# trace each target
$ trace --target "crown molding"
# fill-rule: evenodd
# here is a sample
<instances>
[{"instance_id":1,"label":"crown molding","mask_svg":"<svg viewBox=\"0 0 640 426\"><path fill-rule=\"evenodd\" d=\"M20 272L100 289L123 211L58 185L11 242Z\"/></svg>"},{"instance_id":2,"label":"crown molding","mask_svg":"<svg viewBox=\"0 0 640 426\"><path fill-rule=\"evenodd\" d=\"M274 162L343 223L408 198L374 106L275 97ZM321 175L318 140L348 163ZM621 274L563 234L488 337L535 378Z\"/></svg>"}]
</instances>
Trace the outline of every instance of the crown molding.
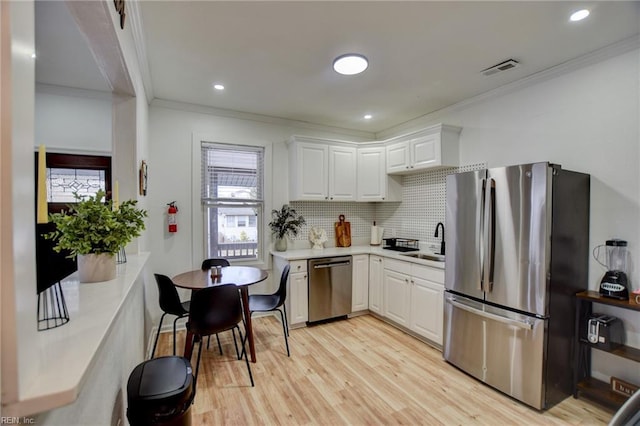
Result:
<instances>
[{"instance_id":1,"label":"crown molding","mask_svg":"<svg viewBox=\"0 0 640 426\"><path fill-rule=\"evenodd\" d=\"M42 93L63 96L95 99L111 101L114 97L113 93L109 92L78 88L42 83L36 83L35 88L35 93Z\"/></svg>"},{"instance_id":2,"label":"crown molding","mask_svg":"<svg viewBox=\"0 0 640 426\"><path fill-rule=\"evenodd\" d=\"M222 117L238 119L277 125L302 129L308 129L334 133L341 135L350 136L370 140L374 140L374 133L329 126L308 122L287 119L270 116L212 107L154 98L151 103L151 107L159 107L163 108L218 116Z\"/></svg>"},{"instance_id":3,"label":"crown molding","mask_svg":"<svg viewBox=\"0 0 640 426\"><path fill-rule=\"evenodd\" d=\"M442 121L442 117L454 112L460 111L482 103L505 95L552 79L629 52L640 49L640 35L635 35L587 54L552 67L489 91L449 106L423 115L376 133L376 139L387 139L402 133L408 132L413 128L426 122Z\"/></svg>"}]
</instances>

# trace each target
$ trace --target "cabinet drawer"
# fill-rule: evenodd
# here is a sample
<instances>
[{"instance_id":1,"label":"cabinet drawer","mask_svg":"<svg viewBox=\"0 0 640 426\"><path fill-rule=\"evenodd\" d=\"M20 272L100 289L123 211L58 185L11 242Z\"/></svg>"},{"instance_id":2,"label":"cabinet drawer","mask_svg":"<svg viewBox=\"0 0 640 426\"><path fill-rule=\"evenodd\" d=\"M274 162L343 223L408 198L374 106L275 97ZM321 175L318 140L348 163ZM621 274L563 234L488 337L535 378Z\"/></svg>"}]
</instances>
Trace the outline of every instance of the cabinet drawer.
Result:
<instances>
[{"instance_id":1,"label":"cabinet drawer","mask_svg":"<svg viewBox=\"0 0 640 426\"><path fill-rule=\"evenodd\" d=\"M401 261L389 258L386 258L384 262L384 268L390 270L398 272L409 275L411 274L411 263L409 262Z\"/></svg>"},{"instance_id":2,"label":"cabinet drawer","mask_svg":"<svg viewBox=\"0 0 640 426\"><path fill-rule=\"evenodd\" d=\"M290 261L290 273L306 272L307 270L307 260L297 260L293 261Z\"/></svg>"},{"instance_id":3,"label":"cabinet drawer","mask_svg":"<svg viewBox=\"0 0 640 426\"><path fill-rule=\"evenodd\" d=\"M421 265L413 264L412 269L411 275L415 277L420 278L444 285L444 270Z\"/></svg>"}]
</instances>

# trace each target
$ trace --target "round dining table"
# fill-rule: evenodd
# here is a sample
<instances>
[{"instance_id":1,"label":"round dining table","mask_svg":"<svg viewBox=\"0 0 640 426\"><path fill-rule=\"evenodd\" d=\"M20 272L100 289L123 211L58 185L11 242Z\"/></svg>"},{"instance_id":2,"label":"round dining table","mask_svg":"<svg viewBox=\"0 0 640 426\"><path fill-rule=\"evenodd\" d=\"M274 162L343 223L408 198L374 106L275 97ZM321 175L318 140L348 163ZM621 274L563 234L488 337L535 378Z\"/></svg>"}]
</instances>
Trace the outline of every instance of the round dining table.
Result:
<instances>
[{"instance_id":1,"label":"round dining table","mask_svg":"<svg viewBox=\"0 0 640 426\"><path fill-rule=\"evenodd\" d=\"M263 281L268 278L268 273L260 268L248 266L228 266L219 269L220 273L216 276L212 276L212 270L208 269L202 270L200 269L182 273L172 278L174 285L178 287L192 290L192 295L198 290L209 287L227 284L235 284L239 289L241 294L246 326L246 332L252 362L256 363L255 347L252 326L251 315L249 310L248 287L252 285ZM192 354L193 346L193 336L187 329L187 335L185 341L184 357L190 359Z\"/></svg>"}]
</instances>

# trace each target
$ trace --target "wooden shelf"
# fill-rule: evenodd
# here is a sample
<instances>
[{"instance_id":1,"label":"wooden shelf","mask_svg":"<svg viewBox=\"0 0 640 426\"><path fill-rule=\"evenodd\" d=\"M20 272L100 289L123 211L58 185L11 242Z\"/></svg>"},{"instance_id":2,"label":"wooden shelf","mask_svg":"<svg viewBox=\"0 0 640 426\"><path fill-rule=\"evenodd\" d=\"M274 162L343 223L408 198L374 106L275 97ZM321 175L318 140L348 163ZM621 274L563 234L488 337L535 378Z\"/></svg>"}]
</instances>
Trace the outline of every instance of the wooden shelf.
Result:
<instances>
[{"instance_id":1,"label":"wooden shelf","mask_svg":"<svg viewBox=\"0 0 640 426\"><path fill-rule=\"evenodd\" d=\"M592 302L614 306L637 311L640 311L640 304L637 304L628 300L622 300L611 298L601 296L598 292L592 291L586 291L575 294L577 298Z\"/></svg>"},{"instance_id":2,"label":"wooden shelf","mask_svg":"<svg viewBox=\"0 0 640 426\"><path fill-rule=\"evenodd\" d=\"M625 396L612 391L609 384L593 378L588 378L578 383L578 388L580 395L588 398L614 411L624 404L628 398Z\"/></svg>"},{"instance_id":3,"label":"wooden shelf","mask_svg":"<svg viewBox=\"0 0 640 426\"><path fill-rule=\"evenodd\" d=\"M640 362L640 349L623 345L620 345L611 350L609 350L599 347L598 345L592 344L585 339L581 337L580 342L589 346L593 349L599 350L637 362Z\"/></svg>"}]
</instances>

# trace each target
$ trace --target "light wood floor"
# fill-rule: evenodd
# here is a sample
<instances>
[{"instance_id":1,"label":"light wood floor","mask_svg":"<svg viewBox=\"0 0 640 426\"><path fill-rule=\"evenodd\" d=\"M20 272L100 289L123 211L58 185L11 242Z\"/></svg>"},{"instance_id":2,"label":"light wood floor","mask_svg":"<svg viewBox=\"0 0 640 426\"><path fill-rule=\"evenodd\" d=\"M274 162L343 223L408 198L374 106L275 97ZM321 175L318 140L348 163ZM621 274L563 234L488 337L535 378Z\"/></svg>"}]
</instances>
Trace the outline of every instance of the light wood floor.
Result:
<instances>
[{"instance_id":1,"label":"light wood floor","mask_svg":"<svg viewBox=\"0 0 640 426\"><path fill-rule=\"evenodd\" d=\"M440 352L370 315L290 331L291 358L287 358L280 324L275 317L256 317L254 321L257 361L252 367L256 387L251 388L245 362L236 360L230 331L220 335L225 355L220 356L214 338L209 350L204 349L196 398L192 410L193 425L249 425L253 424L312 425L355 425L388 424L423 425L527 425L606 424L613 414L580 399L568 398L548 411L540 413L486 386L444 362ZM171 354L171 333L162 333L159 345L159 354ZM184 331L178 335L178 349L183 347L184 335Z\"/></svg>"}]
</instances>

